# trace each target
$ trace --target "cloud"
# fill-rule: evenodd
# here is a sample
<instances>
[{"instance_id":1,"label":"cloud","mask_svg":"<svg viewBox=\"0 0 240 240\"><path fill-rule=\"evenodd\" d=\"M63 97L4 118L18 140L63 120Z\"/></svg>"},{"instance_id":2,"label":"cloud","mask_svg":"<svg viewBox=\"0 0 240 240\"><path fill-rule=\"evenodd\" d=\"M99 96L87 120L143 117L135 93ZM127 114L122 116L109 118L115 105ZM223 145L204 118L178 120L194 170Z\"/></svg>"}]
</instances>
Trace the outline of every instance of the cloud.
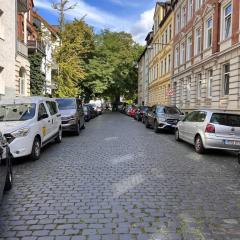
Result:
<instances>
[{"instance_id":1,"label":"cloud","mask_svg":"<svg viewBox=\"0 0 240 240\"><path fill-rule=\"evenodd\" d=\"M96 30L104 29L105 28L110 29L113 31L123 31L130 32L133 36L134 40L139 43L144 44L144 40L147 34L152 28L153 16L154 9L151 9L142 13L139 19L134 23L130 20L121 18L117 16L104 11L97 8L86 3L82 0L79 0L77 5L75 9L66 12L66 16L67 20L71 20L75 18L80 18L85 16L86 22L91 25L95 27ZM52 8L49 0L35 0L35 5L37 8L44 9L51 12L56 12ZM127 0L111 0L119 3L120 4ZM74 3L73 0L70 2Z\"/></svg>"}]
</instances>

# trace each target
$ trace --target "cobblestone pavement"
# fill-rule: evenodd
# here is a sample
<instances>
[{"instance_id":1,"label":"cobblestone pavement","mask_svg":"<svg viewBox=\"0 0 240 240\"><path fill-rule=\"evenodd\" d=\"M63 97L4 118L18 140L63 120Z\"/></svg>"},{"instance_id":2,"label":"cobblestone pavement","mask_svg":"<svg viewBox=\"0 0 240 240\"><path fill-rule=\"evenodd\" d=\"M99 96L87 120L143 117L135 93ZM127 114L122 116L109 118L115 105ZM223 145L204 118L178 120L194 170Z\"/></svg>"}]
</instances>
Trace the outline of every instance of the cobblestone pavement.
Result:
<instances>
[{"instance_id":1,"label":"cobblestone pavement","mask_svg":"<svg viewBox=\"0 0 240 240\"><path fill-rule=\"evenodd\" d=\"M79 137L66 136L60 145L52 144L45 149L40 160L35 162L23 160L14 165L14 188L4 196L0 214L1 239L48 239L121 240L135 239L140 240L215 239L219 240L224 239L240 239L240 186L239 181L240 167L237 163L236 156L216 151L203 156L198 155L193 151L193 147L184 143L176 143L173 135L168 133L156 134L151 130L146 129L143 125L123 115L110 113L99 117L90 122Z\"/></svg>"}]
</instances>

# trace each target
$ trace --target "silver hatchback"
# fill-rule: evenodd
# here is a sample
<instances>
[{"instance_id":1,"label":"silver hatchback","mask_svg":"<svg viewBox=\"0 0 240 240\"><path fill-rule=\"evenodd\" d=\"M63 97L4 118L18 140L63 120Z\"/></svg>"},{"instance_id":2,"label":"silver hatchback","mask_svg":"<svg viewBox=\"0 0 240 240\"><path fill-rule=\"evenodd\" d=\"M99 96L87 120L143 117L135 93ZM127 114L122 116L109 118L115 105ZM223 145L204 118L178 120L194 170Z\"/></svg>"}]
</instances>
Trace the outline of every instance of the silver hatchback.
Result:
<instances>
[{"instance_id":1,"label":"silver hatchback","mask_svg":"<svg viewBox=\"0 0 240 240\"><path fill-rule=\"evenodd\" d=\"M177 141L182 140L194 145L197 153L202 154L207 149L218 149L236 151L240 152L240 115L231 113L214 111L210 110L198 110L190 113L185 117L182 121L178 122L175 132L175 137Z\"/></svg>"}]
</instances>

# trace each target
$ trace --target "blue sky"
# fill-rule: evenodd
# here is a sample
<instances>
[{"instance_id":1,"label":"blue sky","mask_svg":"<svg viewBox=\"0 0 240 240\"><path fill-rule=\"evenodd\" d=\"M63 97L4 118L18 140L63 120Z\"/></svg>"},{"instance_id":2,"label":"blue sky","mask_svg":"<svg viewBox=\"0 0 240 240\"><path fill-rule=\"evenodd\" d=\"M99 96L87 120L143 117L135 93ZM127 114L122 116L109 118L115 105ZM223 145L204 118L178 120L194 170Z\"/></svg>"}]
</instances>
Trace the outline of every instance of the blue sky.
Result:
<instances>
[{"instance_id":1,"label":"blue sky","mask_svg":"<svg viewBox=\"0 0 240 240\"><path fill-rule=\"evenodd\" d=\"M74 18L80 18L85 15L86 22L93 26L97 32L101 29L106 28L110 29L114 31L124 31L132 33L135 40L140 43L144 44L144 40L153 23L153 14L156 0L70 0L72 3L77 2L77 7L73 10L69 11L66 16L66 20L70 21ZM37 10L49 23L53 24L57 24L57 13L51 8L51 4L53 1L57 2L61 0L34 0L35 6Z\"/></svg>"}]
</instances>

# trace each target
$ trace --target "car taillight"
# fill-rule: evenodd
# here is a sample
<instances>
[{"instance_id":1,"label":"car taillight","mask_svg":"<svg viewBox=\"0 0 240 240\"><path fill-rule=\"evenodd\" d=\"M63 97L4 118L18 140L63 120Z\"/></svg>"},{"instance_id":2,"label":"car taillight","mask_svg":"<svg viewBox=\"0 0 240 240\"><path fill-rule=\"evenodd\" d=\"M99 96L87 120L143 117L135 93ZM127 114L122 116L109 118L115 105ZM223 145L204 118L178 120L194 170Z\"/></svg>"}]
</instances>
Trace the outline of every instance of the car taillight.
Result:
<instances>
[{"instance_id":1,"label":"car taillight","mask_svg":"<svg viewBox=\"0 0 240 240\"><path fill-rule=\"evenodd\" d=\"M207 133L215 133L215 126L212 124L207 124L205 131Z\"/></svg>"}]
</instances>

